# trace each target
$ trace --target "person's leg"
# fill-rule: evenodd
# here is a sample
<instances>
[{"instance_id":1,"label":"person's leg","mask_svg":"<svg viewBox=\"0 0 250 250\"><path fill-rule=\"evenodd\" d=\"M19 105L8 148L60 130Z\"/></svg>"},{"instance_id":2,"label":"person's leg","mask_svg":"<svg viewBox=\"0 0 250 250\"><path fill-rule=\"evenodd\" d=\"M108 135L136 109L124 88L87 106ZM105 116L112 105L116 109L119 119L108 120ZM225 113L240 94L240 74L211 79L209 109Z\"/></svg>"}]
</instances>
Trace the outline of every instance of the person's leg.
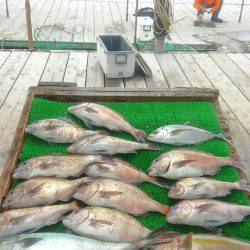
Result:
<instances>
[{"instance_id":1,"label":"person's leg","mask_svg":"<svg viewBox=\"0 0 250 250\"><path fill-rule=\"evenodd\" d=\"M201 10L197 10L197 17L202 14L203 16L204 12L204 11ZM203 3L200 3L201 6L205 8L206 8L210 7L205 3L201 2Z\"/></svg>"},{"instance_id":2,"label":"person's leg","mask_svg":"<svg viewBox=\"0 0 250 250\"><path fill-rule=\"evenodd\" d=\"M215 12L213 12L211 19L212 20L218 20L219 18L218 17L222 7L223 1L224 0L219 0L221 1L220 6Z\"/></svg>"}]
</instances>

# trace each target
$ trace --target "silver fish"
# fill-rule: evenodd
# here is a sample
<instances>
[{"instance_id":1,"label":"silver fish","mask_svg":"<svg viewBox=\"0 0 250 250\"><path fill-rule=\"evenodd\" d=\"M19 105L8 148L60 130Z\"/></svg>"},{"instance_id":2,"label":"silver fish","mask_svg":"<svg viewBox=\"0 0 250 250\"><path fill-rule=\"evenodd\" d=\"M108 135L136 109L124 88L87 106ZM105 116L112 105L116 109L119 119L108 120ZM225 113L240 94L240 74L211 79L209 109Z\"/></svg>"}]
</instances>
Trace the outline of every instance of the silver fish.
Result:
<instances>
[{"instance_id":1,"label":"silver fish","mask_svg":"<svg viewBox=\"0 0 250 250\"><path fill-rule=\"evenodd\" d=\"M97 135L95 136L90 136L86 138L83 138L79 140L70 146L67 149L69 153L79 154L104 155L112 155L122 153L134 153L138 150L159 150L159 147L150 144L134 142L119 138L111 136L101 135Z\"/></svg>"},{"instance_id":2,"label":"silver fish","mask_svg":"<svg viewBox=\"0 0 250 250\"><path fill-rule=\"evenodd\" d=\"M204 152L196 150L182 148L184 149L176 149L172 150L167 153L161 155L156 159L152 162L148 170L148 175L153 176L159 176L170 179L181 179L189 177L197 177L205 175L215 175L219 171L222 166L228 165L238 169L243 173L245 169L238 161L231 157L220 157Z\"/></svg>"},{"instance_id":3,"label":"silver fish","mask_svg":"<svg viewBox=\"0 0 250 250\"><path fill-rule=\"evenodd\" d=\"M169 144L179 146L184 145L188 145L199 144L206 141L210 140L214 138L218 138L226 141L231 144L231 142L227 140L223 134L217 134L194 126L182 125L166 125L168 126L161 127L159 128L155 131L150 134L147 138L148 140L161 143Z\"/></svg>"},{"instance_id":4,"label":"silver fish","mask_svg":"<svg viewBox=\"0 0 250 250\"><path fill-rule=\"evenodd\" d=\"M163 181L155 177L149 176L144 173L123 160L118 158L107 158L102 161L104 162L94 163L86 167L84 172L87 176L94 177L102 177L119 180L130 183L135 184L141 183L144 182L149 182L162 187L165 188L169 188L165 181Z\"/></svg>"},{"instance_id":5,"label":"silver fish","mask_svg":"<svg viewBox=\"0 0 250 250\"><path fill-rule=\"evenodd\" d=\"M63 215L78 208L77 202L73 202L68 204L39 207L16 209L7 211L0 214L0 238L4 237L18 234L29 231L34 231L46 226L56 223L61 220Z\"/></svg>"},{"instance_id":6,"label":"silver fish","mask_svg":"<svg viewBox=\"0 0 250 250\"><path fill-rule=\"evenodd\" d=\"M75 233L79 235L105 241L112 242L132 242L148 238L151 232L150 230L145 227L134 218L130 215L124 213L114 209L101 207L86 207L78 211L71 213L63 219L63 225L71 229Z\"/></svg>"},{"instance_id":7,"label":"silver fish","mask_svg":"<svg viewBox=\"0 0 250 250\"><path fill-rule=\"evenodd\" d=\"M154 211L159 212L163 214L167 214L169 207L166 205L161 204L151 198L145 193L135 186L131 184L115 180L103 178L97 178L85 177L85 181L83 185L77 190L73 196L74 198L82 201L87 204L91 206L98 206L114 208L121 211L134 215L142 215L150 211Z\"/></svg>"},{"instance_id":8,"label":"silver fish","mask_svg":"<svg viewBox=\"0 0 250 250\"><path fill-rule=\"evenodd\" d=\"M241 180L233 183L215 180L201 177L195 177L191 178L180 180L173 185L170 190L168 194L169 198L180 199L190 199L211 198L225 196L231 193L231 190L236 189L245 191L250 192L250 183L246 180Z\"/></svg>"},{"instance_id":9,"label":"silver fish","mask_svg":"<svg viewBox=\"0 0 250 250\"><path fill-rule=\"evenodd\" d=\"M65 118L58 118L54 119L45 119L36 121L32 123L25 128L25 132L33 135L50 143L72 143L84 137L92 135L101 134L106 134L106 132L102 131L97 131L87 130L72 122L72 121Z\"/></svg>"},{"instance_id":10,"label":"silver fish","mask_svg":"<svg viewBox=\"0 0 250 250\"><path fill-rule=\"evenodd\" d=\"M78 236L70 234L56 233L35 233L31 234L24 234L6 238L0 239L0 249L3 250L56 250L60 249L67 250L126 250L137 250L142 249L161 242L168 242L174 239L173 233L172 235L171 232L169 237L166 232L166 235L159 237L152 238L130 243L116 243L100 241L93 239Z\"/></svg>"},{"instance_id":11,"label":"silver fish","mask_svg":"<svg viewBox=\"0 0 250 250\"><path fill-rule=\"evenodd\" d=\"M199 199L197 200L184 200L179 202L170 208L169 212L167 215L167 222L173 224L183 224L202 227L206 228L215 232L217 231L217 226L223 225L230 222L241 222L245 216L250 215L250 206L237 205L232 203L209 199Z\"/></svg>"},{"instance_id":12,"label":"silver fish","mask_svg":"<svg viewBox=\"0 0 250 250\"><path fill-rule=\"evenodd\" d=\"M119 113L111 109L96 103L82 103L82 104L68 108L68 112L74 115L85 122L86 126L91 128L93 126L92 125L101 127L105 127L111 130L116 131L123 131L128 133L132 135L137 141L141 142L145 141L146 134L144 131L133 128Z\"/></svg>"},{"instance_id":13,"label":"silver fish","mask_svg":"<svg viewBox=\"0 0 250 250\"><path fill-rule=\"evenodd\" d=\"M19 208L30 207L40 205L47 205L52 204L59 200L64 201L68 200L72 196L75 191L81 184L85 182L85 178L81 178L74 180L67 180L59 178L51 178L39 177L37 178L31 179L21 183L9 192L6 198L3 203L3 207Z\"/></svg>"},{"instance_id":14,"label":"silver fish","mask_svg":"<svg viewBox=\"0 0 250 250\"><path fill-rule=\"evenodd\" d=\"M63 155L57 154L59 155L46 155L32 158L19 164L13 174L13 178L18 179L30 179L36 177L58 177L63 178L80 176L90 164L101 162L110 162L105 156L95 155Z\"/></svg>"}]
</instances>

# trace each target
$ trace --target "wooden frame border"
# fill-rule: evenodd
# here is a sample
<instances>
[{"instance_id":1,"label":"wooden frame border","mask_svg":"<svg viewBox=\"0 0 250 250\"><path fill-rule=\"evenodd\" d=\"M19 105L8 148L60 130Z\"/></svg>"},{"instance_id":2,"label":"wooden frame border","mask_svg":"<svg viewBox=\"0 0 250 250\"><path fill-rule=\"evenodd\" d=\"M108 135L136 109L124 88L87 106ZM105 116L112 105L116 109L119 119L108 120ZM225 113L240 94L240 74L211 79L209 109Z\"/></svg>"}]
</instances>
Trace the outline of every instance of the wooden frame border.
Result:
<instances>
[{"instance_id":1,"label":"wooden frame border","mask_svg":"<svg viewBox=\"0 0 250 250\"><path fill-rule=\"evenodd\" d=\"M9 190L11 182L11 175L16 166L16 163L20 155L22 148L24 136L24 131L28 118L33 98L36 97L60 101L211 101L215 107L222 129L225 133L229 134L229 127L222 113L218 100L219 93L217 89L195 88L185 88L163 89L156 89L116 88L96 88L54 87L43 86L41 87L30 87L26 99L23 109L7 159L4 166L4 169L0 178L0 205ZM239 158L234 147L230 145L230 149L234 157ZM228 139L232 141L230 136Z\"/></svg>"}]
</instances>

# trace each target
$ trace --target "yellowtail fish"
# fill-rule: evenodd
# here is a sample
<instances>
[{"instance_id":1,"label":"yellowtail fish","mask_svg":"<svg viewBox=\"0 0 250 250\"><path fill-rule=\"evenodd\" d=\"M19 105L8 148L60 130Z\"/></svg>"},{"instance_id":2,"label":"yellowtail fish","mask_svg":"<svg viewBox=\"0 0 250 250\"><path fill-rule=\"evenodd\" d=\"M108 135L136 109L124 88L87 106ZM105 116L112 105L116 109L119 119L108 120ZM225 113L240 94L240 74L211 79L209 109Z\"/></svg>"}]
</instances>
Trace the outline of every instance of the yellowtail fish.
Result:
<instances>
[{"instance_id":1,"label":"yellowtail fish","mask_svg":"<svg viewBox=\"0 0 250 250\"><path fill-rule=\"evenodd\" d=\"M182 148L184 149L175 149L161 155L156 159L152 162L148 170L148 174L151 176L160 176L169 179L181 179L189 177L197 177L205 175L215 175L219 171L221 167L226 165L231 166L238 169L242 172L244 172L244 167L237 161L231 157L221 157L215 156L209 153L203 152L196 150Z\"/></svg>"},{"instance_id":2,"label":"yellowtail fish","mask_svg":"<svg viewBox=\"0 0 250 250\"><path fill-rule=\"evenodd\" d=\"M250 215L250 206L237 205L232 203L209 199L200 199L196 200L184 200L179 202L170 208L169 212L167 215L167 222L173 224L182 224L194 226L198 226L203 227L215 232L217 231L217 226L223 225L230 222L241 222L246 216Z\"/></svg>"},{"instance_id":3,"label":"yellowtail fish","mask_svg":"<svg viewBox=\"0 0 250 250\"><path fill-rule=\"evenodd\" d=\"M50 143L72 143L84 137L92 135L103 134L107 134L106 132L102 131L97 131L87 130L72 122L72 121L65 118L56 118L54 119L45 119L36 121L32 123L25 128L25 132L33 135L37 137Z\"/></svg>"},{"instance_id":4,"label":"yellowtail fish","mask_svg":"<svg viewBox=\"0 0 250 250\"><path fill-rule=\"evenodd\" d=\"M186 178L177 182L173 185L168 193L168 197L175 199L190 199L211 198L225 196L231 193L231 190L236 189L245 191L250 192L250 183L246 180L241 180L233 183L215 180L207 178L199 177L195 177L191 178Z\"/></svg>"},{"instance_id":5,"label":"yellowtail fish","mask_svg":"<svg viewBox=\"0 0 250 250\"><path fill-rule=\"evenodd\" d=\"M93 103L82 103L82 104L68 108L68 112L74 115L80 119L84 121L87 127L92 128L92 125L102 127L104 127L114 131L123 131L128 133L132 135L137 141L141 142L145 141L146 133L143 131L132 127L125 119L125 118L115 111L99 104Z\"/></svg>"},{"instance_id":6,"label":"yellowtail fish","mask_svg":"<svg viewBox=\"0 0 250 250\"><path fill-rule=\"evenodd\" d=\"M15 209L4 212L0 214L0 238L4 237L18 234L29 231L34 231L46 226L56 223L61 220L63 215L78 208L77 202L71 202L73 203L59 205L55 205L40 207L25 208L19 209Z\"/></svg>"},{"instance_id":7,"label":"yellowtail fish","mask_svg":"<svg viewBox=\"0 0 250 250\"><path fill-rule=\"evenodd\" d=\"M77 190L73 196L74 198L82 201L87 204L91 206L97 206L113 208L134 215L142 215L150 211L158 212L166 215L168 213L169 207L166 205L161 204L151 198L145 193L135 186L131 184L115 180L103 178L97 178L85 177L85 180L82 186Z\"/></svg>"},{"instance_id":8,"label":"yellowtail fish","mask_svg":"<svg viewBox=\"0 0 250 250\"><path fill-rule=\"evenodd\" d=\"M40 177L32 179L23 182L10 191L7 196L3 203L2 207L21 208L30 207L40 205L47 205L52 204L58 201L65 201L72 197L73 194L80 185L85 182L85 178L81 178L74 180L69 180L58 178L51 178Z\"/></svg>"},{"instance_id":9,"label":"yellowtail fish","mask_svg":"<svg viewBox=\"0 0 250 250\"><path fill-rule=\"evenodd\" d=\"M134 153L138 150L160 150L160 148L156 146L151 144L141 143L130 141L123 139L111 136L101 135L97 135L95 136L88 136L90 137L80 139L70 146L67 149L69 153L87 155L85 154L98 155L111 155L123 153Z\"/></svg>"},{"instance_id":10,"label":"yellowtail fish","mask_svg":"<svg viewBox=\"0 0 250 250\"><path fill-rule=\"evenodd\" d=\"M199 144L206 141L216 138L218 138L226 141L231 144L231 142L227 140L225 136L222 134L217 134L194 126L184 125L168 125L163 127L162 127L151 133L147 138L148 140L156 142L174 145L179 146L184 145L188 145Z\"/></svg>"}]
</instances>

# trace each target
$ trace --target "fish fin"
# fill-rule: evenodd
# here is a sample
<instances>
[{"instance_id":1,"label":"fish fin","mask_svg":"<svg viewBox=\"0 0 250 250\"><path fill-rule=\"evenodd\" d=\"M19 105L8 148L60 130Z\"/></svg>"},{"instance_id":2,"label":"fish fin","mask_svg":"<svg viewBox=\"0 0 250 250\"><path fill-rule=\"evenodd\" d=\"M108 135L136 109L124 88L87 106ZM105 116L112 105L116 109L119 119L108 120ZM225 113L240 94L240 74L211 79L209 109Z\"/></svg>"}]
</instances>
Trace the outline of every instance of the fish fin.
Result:
<instances>
[{"instance_id":1,"label":"fish fin","mask_svg":"<svg viewBox=\"0 0 250 250\"><path fill-rule=\"evenodd\" d=\"M107 136L110 134L106 131L102 130L98 130L93 132L96 132L97 135L102 135Z\"/></svg>"},{"instance_id":2,"label":"fish fin","mask_svg":"<svg viewBox=\"0 0 250 250\"><path fill-rule=\"evenodd\" d=\"M177 161L173 163L174 167L179 168L184 167L188 164L195 162L195 160L180 160L182 161Z\"/></svg>"},{"instance_id":3,"label":"fish fin","mask_svg":"<svg viewBox=\"0 0 250 250\"><path fill-rule=\"evenodd\" d=\"M134 129L132 132L133 137L139 142L145 142L145 140L147 136L147 134L142 130Z\"/></svg>"},{"instance_id":4,"label":"fish fin","mask_svg":"<svg viewBox=\"0 0 250 250\"><path fill-rule=\"evenodd\" d=\"M84 123L86 126L87 127L90 129L93 129L93 126L90 120L84 120Z\"/></svg>"},{"instance_id":5,"label":"fish fin","mask_svg":"<svg viewBox=\"0 0 250 250\"><path fill-rule=\"evenodd\" d=\"M144 144L146 145L145 149L147 149L155 151L161 150L163 149L158 146L154 144Z\"/></svg>"},{"instance_id":6,"label":"fish fin","mask_svg":"<svg viewBox=\"0 0 250 250\"><path fill-rule=\"evenodd\" d=\"M164 180L159 177L148 176L150 177L149 180L150 183L157 185L163 188L170 189L171 187L167 184L165 180Z\"/></svg>"},{"instance_id":7,"label":"fish fin","mask_svg":"<svg viewBox=\"0 0 250 250\"><path fill-rule=\"evenodd\" d=\"M24 215L22 216L18 216L20 217L13 218L9 220L9 223L13 225L13 227L17 225L17 224L21 224L24 223L25 220L31 216L29 215Z\"/></svg>"},{"instance_id":8,"label":"fish fin","mask_svg":"<svg viewBox=\"0 0 250 250\"><path fill-rule=\"evenodd\" d=\"M174 231L168 231L168 229L167 228L163 226L164 227L160 227L152 231L147 238L148 239L158 239L162 238L171 237L171 238L174 237L179 236L179 233Z\"/></svg>"},{"instance_id":9,"label":"fish fin","mask_svg":"<svg viewBox=\"0 0 250 250\"><path fill-rule=\"evenodd\" d=\"M196 207L196 208L200 214L201 213L206 212L208 210L216 206L215 204L211 203L206 203L208 204L204 204Z\"/></svg>"},{"instance_id":10,"label":"fish fin","mask_svg":"<svg viewBox=\"0 0 250 250\"><path fill-rule=\"evenodd\" d=\"M20 242L20 247L21 245L23 249L27 249L29 248L40 241L44 240L42 239L44 238L34 237L27 237L29 238L25 238L17 240L17 244L18 246Z\"/></svg>"},{"instance_id":11,"label":"fish fin","mask_svg":"<svg viewBox=\"0 0 250 250\"><path fill-rule=\"evenodd\" d=\"M105 198L109 199L115 196L119 196L119 195L123 194L123 192L117 191L100 191L99 195L100 193L100 198Z\"/></svg>"},{"instance_id":12,"label":"fish fin","mask_svg":"<svg viewBox=\"0 0 250 250\"><path fill-rule=\"evenodd\" d=\"M236 188L240 190L241 190L245 191L250 192L250 182L247 180L242 180L238 181L234 183Z\"/></svg>"},{"instance_id":13,"label":"fish fin","mask_svg":"<svg viewBox=\"0 0 250 250\"><path fill-rule=\"evenodd\" d=\"M65 122L69 123L73 125L76 125L73 121L65 117L60 117L56 118L58 119Z\"/></svg>"},{"instance_id":14,"label":"fish fin","mask_svg":"<svg viewBox=\"0 0 250 250\"><path fill-rule=\"evenodd\" d=\"M178 135L184 131L188 130L186 129L174 129L170 131L170 135L173 136L174 136Z\"/></svg>"},{"instance_id":15,"label":"fish fin","mask_svg":"<svg viewBox=\"0 0 250 250\"><path fill-rule=\"evenodd\" d=\"M192 250L192 244L193 232L190 232L185 238L182 243L181 248L187 250Z\"/></svg>"},{"instance_id":16,"label":"fish fin","mask_svg":"<svg viewBox=\"0 0 250 250\"><path fill-rule=\"evenodd\" d=\"M186 126L192 126L192 123L189 121L188 121L183 124Z\"/></svg>"},{"instance_id":17,"label":"fish fin","mask_svg":"<svg viewBox=\"0 0 250 250\"><path fill-rule=\"evenodd\" d=\"M161 211L158 211L165 215L167 215L169 211L169 206L165 205L161 205Z\"/></svg>"},{"instance_id":18,"label":"fish fin","mask_svg":"<svg viewBox=\"0 0 250 250\"><path fill-rule=\"evenodd\" d=\"M233 146L233 145L232 141L226 138L226 135L225 135L221 133L220 134L216 134L215 137L221 139L225 141L230 145Z\"/></svg>"},{"instance_id":19,"label":"fish fin","mask_svg":"<svg viewBox=\"0 0 250 250\"><path fill-rule=\"evenodd\" d=\"M205 182L198 182L200 183L193 184L192 187L194 189L201 188L199 187L205 186L203 185L207 183Z\"/></svg>"},{"instance_id":20,"label":"fish fin","mask_svg":"<svg viewBox=\"0 0 250 250\"><path fill-rule=\"evenodd\" d=\"M85 109L85 111L89 113L93 113L98 114L98 111L93 108L92 108L88 106L86 106Z\"/></svg>"},{"instance_id":21,"label":"fish fin","mask_svg":"<svg viewBox=\"0 0 250 250\"><path fill-rule=\"evenodd\" d=\"M44 183L41 184L28 191L28 194L32 196L33 195L34 195L42 189L44 185Z\"/></svg>"},{"instance_id":22,"label":"fish fin","mask_svg":"<svg viewBox=\"0 0 250 250\"><path fill-rule=\"evenodd\" d=\"M98 154L105 154L103 155L109 154L109 151L106 149L97 149L93 151Z\"/></svg>"},{"instance_id":23,"label":"fish fin","mask_svg":"<svg viewBox=\"0 0 250 250\"><path fill-rule=\"evenodd\" d=\"M102 163L114 166L118 165L117 164L112 158L113 157L107 156L102 156L100 162L98 163Z\"/></svg>"},{"instance_id":24,"label":"fish fin","mask_svg":"<svg viewBox=\"0 0 250 250\"><path fill-rule=\"evenodd\" d=\"M95 228L100 227L106 226L113 225L113 223L107 220L100 220L92 218L90 220L90 226Z\"/></svg>"},{"instance_id":25,"label":"fish fin","mask_svg":"<svg viewBox=\"0 0 250 250\"><path fill-rule=\"evenodd\" d=\"M230 157L231 159L230 166L234 167L234 168L238 169L245 179L247 179L246 169L245 167L240 160L238 160L232 157Z\"/></svg>"},{"instance_id":26,"label":"fish fin","mask_svg":"<svg viewBox=\"0 0 250 250\"><path fill-rule=\"evenodd\" d=\"M109 167L108 167L103 164L97 164L99 163L93 165L97 165L98 166L98 170L103 173L109 173L110 171Z\"/></svg>"}]
</instances>

